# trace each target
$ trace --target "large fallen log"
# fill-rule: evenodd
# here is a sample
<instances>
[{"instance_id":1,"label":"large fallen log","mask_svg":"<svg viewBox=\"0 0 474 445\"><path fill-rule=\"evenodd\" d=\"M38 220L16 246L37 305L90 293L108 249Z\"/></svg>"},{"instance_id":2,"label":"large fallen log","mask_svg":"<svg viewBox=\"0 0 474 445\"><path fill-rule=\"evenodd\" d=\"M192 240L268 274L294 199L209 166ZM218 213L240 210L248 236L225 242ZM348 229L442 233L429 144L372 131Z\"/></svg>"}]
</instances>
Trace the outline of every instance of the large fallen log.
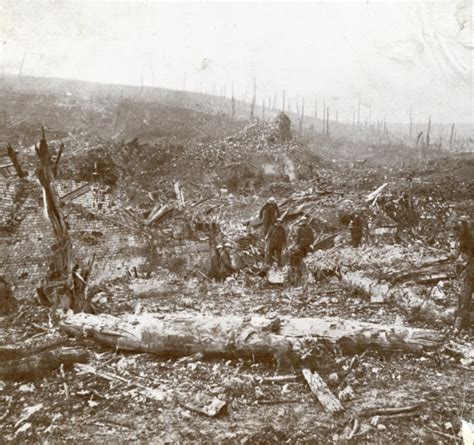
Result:
<instances>
[{"instance_id":1,"label":"large fallen log","mask_svg":"<svg viewBox=\"0 0 474 445\"><path fill-rule=\"evenodd\" d=\"M93 316L83 313L67 316L60 324L61 328L68 333L77 337L90 336L100 344L122 350L146 352L167 356L180 356L201 353L207 356L221 356L240 357L244 356L265 357L274 357L281 361L287 359L292 349L292 343L281 335L277 335L271 331L275 320L269 320L265 323L255 324L241 317L230 317L178 316L163 318L158 318L148 314L137 316L129 316L122 319L104 314Z\"/></svg>"},{"instance_id":2,"label":"large fallen log","mask_svg":"<svg viewBox=\"0 0 474 445\"><path fill-rule=\"evenodd\" d=\"M445 307L438 305L429 299L420 297L414 288L401 286L397 287L392 287L386 283L378 281L359 272L341 272L341 281L349 287L363 291L366 295L379 297L381 301L390 301L407 313L411 315L415 315L422 320L435 324L445 324L452 325L454 321L455 307Z\"/></svg>"},{"instance_id":3,"label":"large fallen log","mask_svg":"<svg viewBox=\"0 0 474 445\"><path fill-rule=\"evenodd\" d=\"M58 368L62 365L66 367L70 367L75 363L85 363L88 359L88 353L83 349L61 347L52 351L44 351L32 356L29 356L18 359L8 360L0 363L0 380L12 380L16 381L37 379L43 377L52 371Z\"/></svg>"},{"instance_id":4,"label":"large fallen log","mask_svg":"<svg viewBox=\"0 0 474 445\"><path fill-rule=\"evenodd\" d=\"M305 344L323 340L338 344L348 353L356 353L369 347L387 350L399 350L414 352L439 348L444 342L444 335L437 331L386 325L380 325L336 318L293 318L271 319L260 317L223 316L219 317L204 316L200 314L183 314L158 317L150 314L125 316L120 318L105 314L97 315L80 313L69 315L61 321L60 326L66 332L77 337L90 337L102 345L116 349L151 353L160 355L177 356L201 353L207 356L254 357L272 356L280 362L296 359L294 355L303 340Z\"/></svg>"}]
</instances>

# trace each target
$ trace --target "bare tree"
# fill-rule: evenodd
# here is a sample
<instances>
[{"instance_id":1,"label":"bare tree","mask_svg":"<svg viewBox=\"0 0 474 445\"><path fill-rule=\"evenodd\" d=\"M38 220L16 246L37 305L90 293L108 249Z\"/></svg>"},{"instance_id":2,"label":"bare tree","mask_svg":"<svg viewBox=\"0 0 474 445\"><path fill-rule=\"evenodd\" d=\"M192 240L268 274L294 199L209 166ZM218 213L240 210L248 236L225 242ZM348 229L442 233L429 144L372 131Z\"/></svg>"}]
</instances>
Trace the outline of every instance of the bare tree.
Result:
<instances>
[{"instance_id":1,"label":"bare tree","mask_svg":"<svg viewBox=\"0 0 474 445\"><path fill-rule=\"evenodd\" d=\"M326 124L326 135L329 136L329 114L330 116L329 106L327 107Z\"/></svg>"},{"instance_id":2,"label":"bare tree","mask_svg":"<svg viewBox=\"0 0 474 445\"><path fill-rule=\"evenodd\" d=\"M253 81L254 85L254 89L253 96L251 104L250 117L252 119L254 117L256 101L256 96L257 92L256 81L254 77Z\"/></svg>"},{"instance_id":3,"label":"bare tree","mask_svg":"<svg viewBox=\"0 0 474 445\"><path fill-rule=\"evenodd\" d=\"M429 148L430 144L430 139L431 121L431 116L429 116L428 127L427 126L426 140L426 144L425 144L427 149Z\"/></svg>"}]
</instances>

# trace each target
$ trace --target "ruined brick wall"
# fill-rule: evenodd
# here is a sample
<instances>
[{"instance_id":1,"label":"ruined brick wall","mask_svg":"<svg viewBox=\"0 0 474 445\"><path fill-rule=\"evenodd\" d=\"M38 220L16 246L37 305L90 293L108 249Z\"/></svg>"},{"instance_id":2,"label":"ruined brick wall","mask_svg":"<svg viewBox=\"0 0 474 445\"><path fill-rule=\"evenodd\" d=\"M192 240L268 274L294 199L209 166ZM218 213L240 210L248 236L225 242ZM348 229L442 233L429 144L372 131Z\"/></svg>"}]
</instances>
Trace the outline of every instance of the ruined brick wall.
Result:
<instances>
[{"instance_id":1,"label":"ruined brick wall","mask_svg":"<svg viewBox=\"0 0 474 445\"><path fill-rule=\"evenodd\" d=\"M0 180L0 275L4 275L13 282L16 298L27 298L34 295L35 290L45 275L50 261L51 247L55 241L50 223L44 212L41 189L34 181L29 183L30 190L24 190L21 205L15 202L18 197L18 179ZM96 253L96 261L91 280L109 279L125 275L130 268L140 266L144 261L139 252L143 241L140 236L125 227L118 225L106 218L113 208L111 197L106 195L103 190L93 190L64 206L64 213L70 228L70 233L73 243L75 257L82 259L91 253ZM59 191L61 196L82 184L67 184L59 183Z\"/></svg>"}]
</instances>

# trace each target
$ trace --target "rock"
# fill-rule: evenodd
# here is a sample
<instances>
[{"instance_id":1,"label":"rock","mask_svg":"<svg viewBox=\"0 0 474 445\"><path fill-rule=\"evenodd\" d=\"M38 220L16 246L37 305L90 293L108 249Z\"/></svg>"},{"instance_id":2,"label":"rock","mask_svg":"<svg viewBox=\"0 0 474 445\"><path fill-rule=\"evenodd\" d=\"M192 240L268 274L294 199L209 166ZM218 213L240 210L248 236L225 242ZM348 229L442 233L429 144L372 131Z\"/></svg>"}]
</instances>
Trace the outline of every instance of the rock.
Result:
<instances>
[{"instance_id":1,"label":"rock","mask_svg":"<svg viewBox=\"0 0 474 445\"><path fill-rule=\"evenodd\" d=\"M376 426L378 423L380 418L379 416L375 416L371 418L370 423L372 426Z\"/></svg>"},{"instance_id":2,"label":"rock","mask_svg":"<svg viewBox=\"0 0 474 445\"><path fill-rule=\"evenodd\" d=\"M441 281L431 290L430 297L436 302L440 302L445 301L447 297L443 289L444 286L442 281Z\"/></svg>"},{"instance_id":3,"label":"rock","mask_svg":"<svg viewBox=\"0 0 474 445\"><path fill-rule=\"evenodd\" d=\"M355 396L354 392L351 386L349 385L347 386L339 392L338 396L341 401L346 401L353 400Z\"/></svg>"},{"instance_id":4,"label":"rock","mask_svg":"<svg viewBox=\"0 0 474 445\"><path fill-rule=\"evenodd\" d=\"M382 304L386 301L385 300L384 296L380 294L375 294L377 295L371 295L370 300L370 304Z\"/></svg>"},{"instance_id":5,"label":"rock","mask_svg":"<svg viewBox=\"0 0 474 445\"><path fill-rule=\"evenodd\" d=\"M382 424L378 424L377 427L378 430L380 431L384 431L388 428L386 426Z\"/></svg>"}]
</instances>

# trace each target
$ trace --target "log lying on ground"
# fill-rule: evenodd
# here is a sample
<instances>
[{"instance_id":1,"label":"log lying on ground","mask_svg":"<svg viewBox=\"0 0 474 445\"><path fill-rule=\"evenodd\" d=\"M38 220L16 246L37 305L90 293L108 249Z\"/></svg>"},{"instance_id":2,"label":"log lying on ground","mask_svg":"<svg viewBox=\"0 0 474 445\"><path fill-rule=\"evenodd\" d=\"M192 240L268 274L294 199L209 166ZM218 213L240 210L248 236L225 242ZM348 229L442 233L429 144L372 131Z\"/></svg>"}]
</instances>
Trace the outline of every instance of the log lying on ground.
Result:
<instances>
[{"instance_id":1,"label":"log lying on ground","mask_svg":"<svg viewBox=\"0 0 474 445\"><path fill-rule=\"evenodd\" d=\"M62 347L51 351L45 351L32 356L23 357L23 358L5 361L0 363L0 380L12 380L16 381L37 379L43 377L52 371L58 368L62 365L67 368L71 366L75 363L85 363L88 359L88 353L83 349Z\"/></svg>"},{"instance_id":2,"label":"log lying on ground","mask_svg":"<svg viewBox=\"0 0 474 445\"><path fill-rule=\"evenodd\" d=\"M49 338L44 341L34 342L26 342L20 346L16 345L0 346L0 362L7 360L17 359L38 354L42 352L53 350L63 346L67 346L72 342L69 338L63 334L63 336L54 336L53 338Z\"/></svg>"},{"instance_id":3,"label":"log lying on ground","mask_svg":"<svg viewBox=\"0 0 474 445\"><path fill-rule=\"evenodd\" d=\"M64 331L77 337L88 336L105 346L123 350L175 356L199 353L209 356L216 355L234 357L252 356L256 357L273 356L279 361L295 358L290 351L298 349L301 339L306 342L326 340L339 345L348 353L356 353L369 347L387 350L401 350L409 352L417 352L438 348L443 344L444 336L438 331L368 323L336 318L294 318L270 319L262 317L251 317L227 316L215 317L192 314L169 315L159 318L150 314L137 316L131 315L120 318L105 314L97 315L80 313L70 315L63 319L60 325Z\"/></svg>"},{"instance_id":4,"label":"log lying on ground","mask_svg":"<svg viewBox=\"0 0 474 445\"><path fill-rule=\"evenodd\" d=\"M448 308L440 306L428 299L420 297L413 288L400 286L401 287L392 287L384 282L380 283L376 280L367 276L360 272L343 272L341 275L341 281L346 285L352 288L360 290L370 296L376 296L386 302L390 301L407 313L414 315L425 321L437 324L442 323L451 325L454 321L455 308L452 307Z\"/></svg>"},{"instance_id":5,"label":"log lying on ground","mask_svg":"<svg viewBox=\"0 0 474 445\"><path fill-rule=\"evenodd\" d=\"M158 318L148 314L137 316L129 316L123 319L104 314L93 316L91 314L79 313L67 317L59 324L64 331L77 337L89 335L100 344L122 350L145 352L168 356L180 356L201 353L207 356L219 356L240 357L244 356L265 357L275 357L283 360L291 353L292 343L282 335L277 335L271 331L274 320L269 320L265 323L255 324L241 317L207 317L196 315L191 317L181 316L172 316L165 318Z\"/></svg>"}]
</instances>

